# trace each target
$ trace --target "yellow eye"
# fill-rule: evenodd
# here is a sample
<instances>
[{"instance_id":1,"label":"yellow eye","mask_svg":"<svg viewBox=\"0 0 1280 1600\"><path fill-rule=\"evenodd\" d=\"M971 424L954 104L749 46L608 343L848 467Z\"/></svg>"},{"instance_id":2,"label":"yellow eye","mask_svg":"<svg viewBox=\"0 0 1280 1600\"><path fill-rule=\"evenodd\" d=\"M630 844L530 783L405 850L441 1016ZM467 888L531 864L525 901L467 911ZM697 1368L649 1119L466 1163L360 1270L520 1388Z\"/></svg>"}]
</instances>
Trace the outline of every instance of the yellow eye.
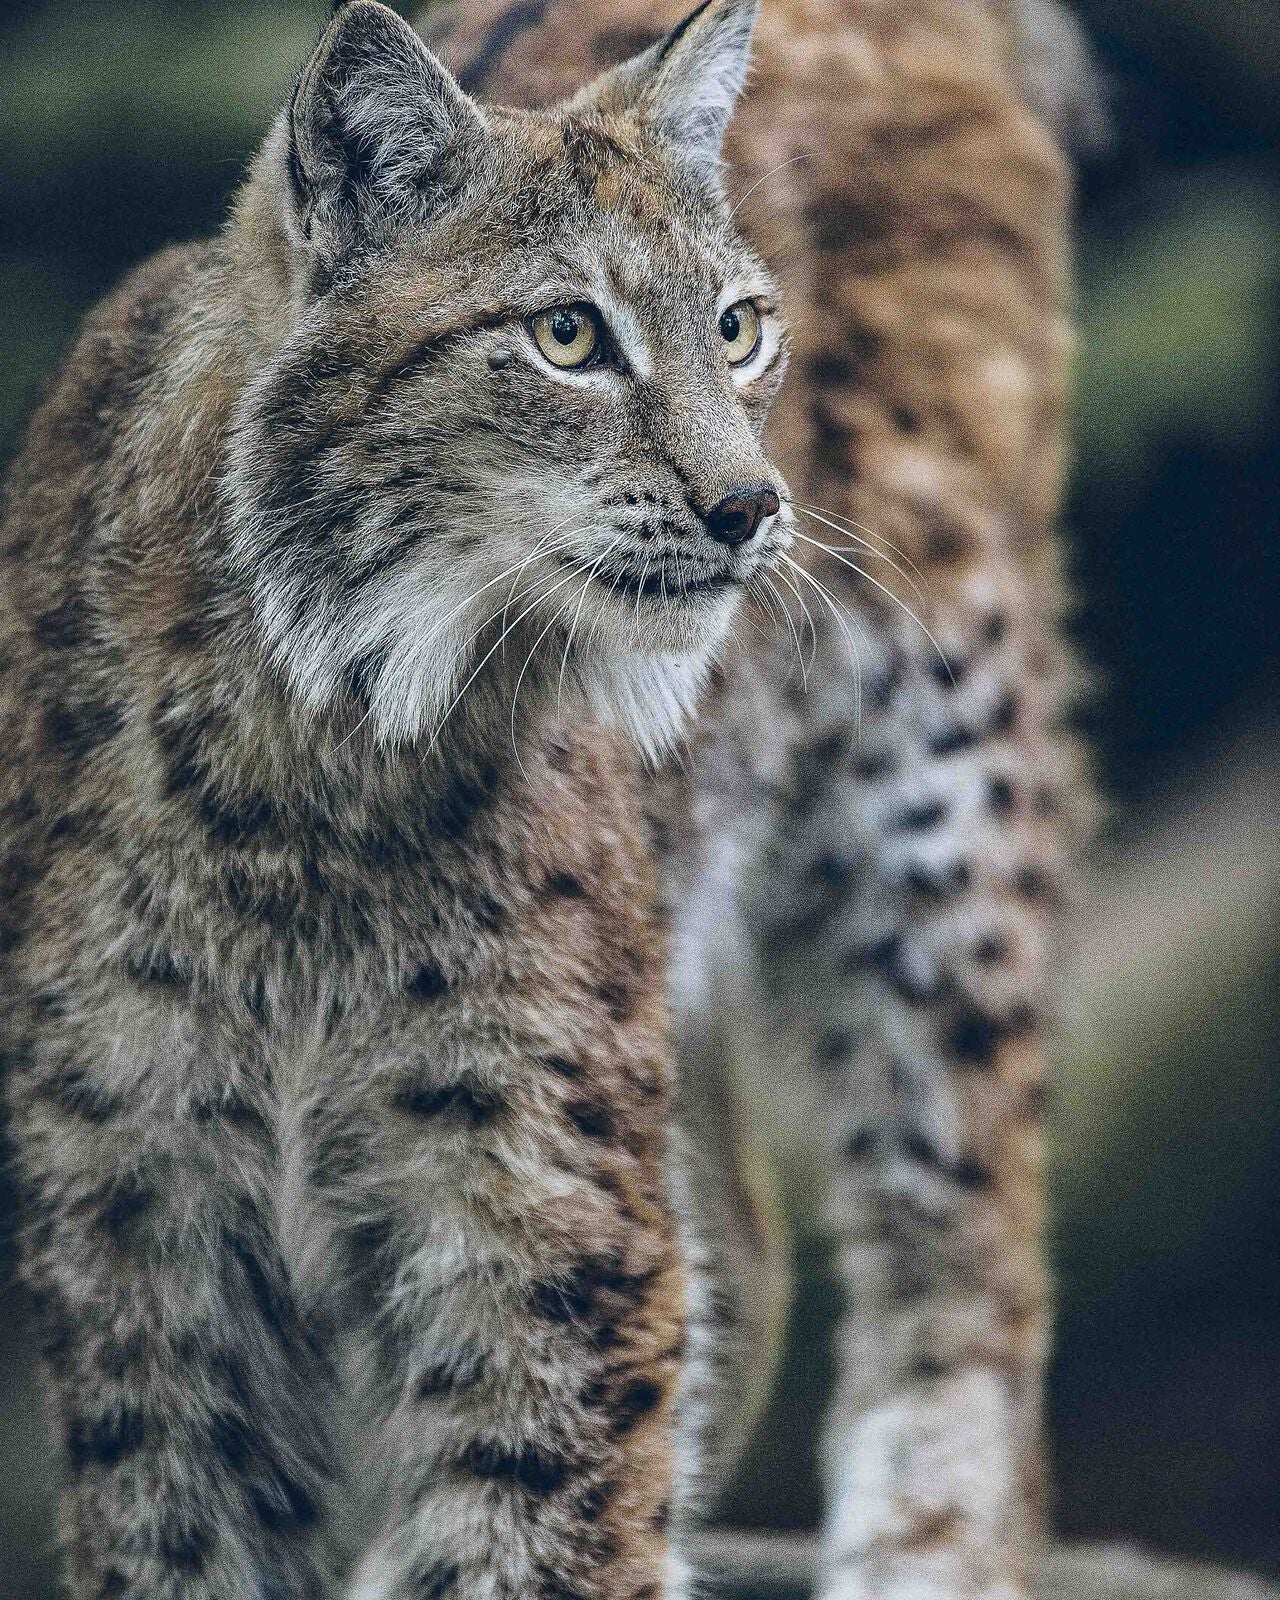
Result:
<instances>
[{"instance_id":1,"label":"yellow eye","mask_svg":"<svg viewBox=\"0 0 1280 1600\"><path fill-rule=\"evenodd\" d=\"M598 350L601 338L599 317L592 307L582 304L553 307L536 314L529 322L532 334L543 356L556 367L567 369L583 367Z\"/></svg>"},{"instance_id":2,"label":"yellow eye","mask_svg":"<svg viewBox=\"0 0 1280 1600\"><path fill-rule=\"evenodd\" d=\"M719 320L719 331L725 343L727 357L731 365L738 366L749 360L756 352L760 344L761 328L759 315L751 302L745 300L736 303L721 314Z\"/></svg>"}]
</instances>

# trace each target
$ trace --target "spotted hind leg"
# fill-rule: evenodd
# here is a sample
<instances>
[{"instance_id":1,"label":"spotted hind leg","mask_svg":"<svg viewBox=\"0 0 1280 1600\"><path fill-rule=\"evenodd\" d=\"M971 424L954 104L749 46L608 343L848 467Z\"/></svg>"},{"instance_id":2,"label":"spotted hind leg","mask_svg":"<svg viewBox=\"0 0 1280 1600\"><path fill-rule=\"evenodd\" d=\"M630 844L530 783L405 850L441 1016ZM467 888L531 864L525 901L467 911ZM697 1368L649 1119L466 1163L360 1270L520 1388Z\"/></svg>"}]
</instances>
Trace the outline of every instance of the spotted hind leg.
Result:
<instances>
[{"instance_id":1,"label":"spotted hind leg","mask_svg":"<svg viewBox=\"0 0 1280 1600\"><path fill-rule=\"evenodd\" d=\"M860 737L846 719L815 728L800 754L768 881L793 889L766 931L767 975L776 1008L806 1034L828 1106L829 1210L847 1302L839 1334L839 1381L823 1443L829 1504L824 1580L829 1597L983 1597L1017 1595L1035 1521L1040 1379L1046 1338L1046 1292L1041 1250L1045 1022L1052 984L1050 909L1061 890L1061 861L1049 814L1056 808L1036 693L1022 692L1028 669L1008 617L974 614L948 673L903 635L882 647Z\"/></svg>"}]
</instances>

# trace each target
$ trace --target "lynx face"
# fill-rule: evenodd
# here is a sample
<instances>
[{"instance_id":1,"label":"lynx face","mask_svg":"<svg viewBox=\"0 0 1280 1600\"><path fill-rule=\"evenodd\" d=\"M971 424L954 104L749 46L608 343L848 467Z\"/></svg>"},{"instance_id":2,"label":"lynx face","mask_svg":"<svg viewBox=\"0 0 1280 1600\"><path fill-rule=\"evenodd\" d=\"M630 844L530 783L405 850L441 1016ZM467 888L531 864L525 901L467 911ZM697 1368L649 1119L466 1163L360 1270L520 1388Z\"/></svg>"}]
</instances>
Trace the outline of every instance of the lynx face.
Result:
<instances>
[{"instance_id":1,"label":"lynx face","mask_svg":"<svg viewBox=\"0 0 1280 1600\"><path fill-rule=\"evenodd\" d=\"M716 6L558 109L538 114L480 109L403 22L369 0L340 11L263 154L240 220L271 205L286 262L288 309L240 409L227 482L234 511L234 555L273 657L311 709L354 691L387 741L431 733L472 675L511 656L562 665L606 714L620 717L645 747L659 747L676 729L744 590L789 540L782 480L760 450L759 435L785 365L786 337L771 276L736 233L716 173L720 141L745 71L753 5Z\"/></svg>"}]
</instances>

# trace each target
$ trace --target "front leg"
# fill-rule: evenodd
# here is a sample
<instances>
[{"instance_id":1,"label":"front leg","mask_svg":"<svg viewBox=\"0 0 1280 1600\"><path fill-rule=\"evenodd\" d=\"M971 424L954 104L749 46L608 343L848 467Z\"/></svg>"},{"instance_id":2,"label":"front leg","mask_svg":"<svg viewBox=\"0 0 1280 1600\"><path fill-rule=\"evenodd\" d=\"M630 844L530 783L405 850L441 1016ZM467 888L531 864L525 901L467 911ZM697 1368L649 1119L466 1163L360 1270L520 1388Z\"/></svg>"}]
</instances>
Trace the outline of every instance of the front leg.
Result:
<instances>
[{"instance_id":1,"label":"front leg","mask_svg":"<svg viewBox=\"0 0 1280 1600\"><path fill-rule=\"evenodd\" d=\"M63 1444L62 1522L73 1600L312 1600L327 1593L325 1492L331 1459L321 1424L330 1386L327 1363L296 1307L269 1219L270 1178L277 1157L263 1078L250 1069L208 1070L209 1055L183 1055L195 1029L165 1028L181 986L168 967L130 962L142 992L119 996L142 1029L111 1036L70 989L49 990L36 1001L43 1020L33 1046L13 1065L10 1092L16 1164L25 1205L24 1270L37 1306L54 1418Z\"/></svg>"},{"instance_id":2,"label":"front leg","mask_svg":"<svg viewBox=\"0 0 1280 1600\"><path fill-rule=\"evenodd\" d=\"M685 1281L666 1179L666 1062L643 1054L611 1060L562 1042L495 1057L493 1046L403 1050L335 1114L318 1152L318 1172L338 1213L357 1317L369 1331L366 1371L390 1510L350 1592L362 1600L441 1600L454 1596L504 1600L655 1600L681 1589L668 1544L676 1449L674 1414L685 1340Z\"/></svg>"}]
</instances>

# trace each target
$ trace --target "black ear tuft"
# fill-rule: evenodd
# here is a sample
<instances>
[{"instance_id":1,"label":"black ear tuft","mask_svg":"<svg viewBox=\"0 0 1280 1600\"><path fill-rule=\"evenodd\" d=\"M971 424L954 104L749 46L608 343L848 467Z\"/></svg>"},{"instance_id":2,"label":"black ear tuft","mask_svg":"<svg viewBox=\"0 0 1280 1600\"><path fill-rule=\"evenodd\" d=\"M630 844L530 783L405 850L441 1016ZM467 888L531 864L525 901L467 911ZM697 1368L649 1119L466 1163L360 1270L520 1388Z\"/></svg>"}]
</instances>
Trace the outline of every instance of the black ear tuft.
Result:
<instances>
[{"instance_id":1,"label":"black ear tuft","mask_svg":"<svg viewBox=\"0 0 1280 1600\"><path fill-rule=\"evenodd\" d=\"M761 0L704 0L656 44L600 77L569 102L570 111L597 109L634 113L666 143L672 157L702 183L717 183L723 137L747 76L753 31Z\"/></svg>"}]
</instances>

